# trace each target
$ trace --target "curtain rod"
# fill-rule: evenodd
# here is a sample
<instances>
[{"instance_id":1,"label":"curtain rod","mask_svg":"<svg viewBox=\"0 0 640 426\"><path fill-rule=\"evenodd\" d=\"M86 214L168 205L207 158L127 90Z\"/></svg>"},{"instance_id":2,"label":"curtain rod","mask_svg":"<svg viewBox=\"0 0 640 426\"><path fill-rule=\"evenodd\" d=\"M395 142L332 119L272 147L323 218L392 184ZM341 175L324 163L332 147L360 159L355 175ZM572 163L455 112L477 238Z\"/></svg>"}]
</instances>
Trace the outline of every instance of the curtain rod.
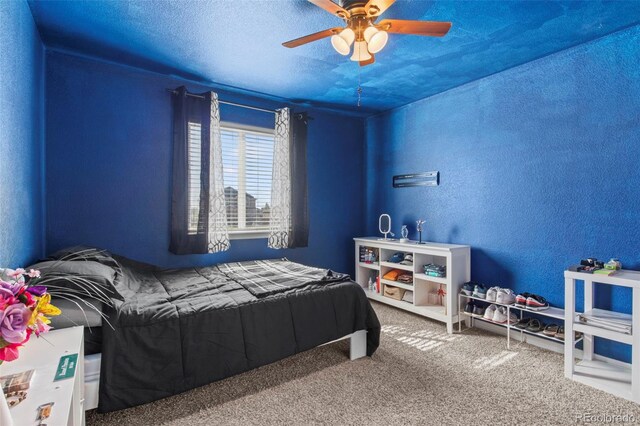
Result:
<instances>
[{"instance_id":1,"label":"curtain rod","mask_svg":"<svg viewBox=\"0 0 640 426\"><path fill-rule=\"evenodd\" d=\"M225 104L238 107L255 110L270 113L276 113L276 111L274 110L260 108L241 104L225 101L219 100L217 101L221 104ZM204 99L205 97L201 95L193 94L187 92L186 95L189 96L197 98ZM165 89L169 92L173 94L177 94L177 91L172 89Z\"/></svg>"}]
</instances>

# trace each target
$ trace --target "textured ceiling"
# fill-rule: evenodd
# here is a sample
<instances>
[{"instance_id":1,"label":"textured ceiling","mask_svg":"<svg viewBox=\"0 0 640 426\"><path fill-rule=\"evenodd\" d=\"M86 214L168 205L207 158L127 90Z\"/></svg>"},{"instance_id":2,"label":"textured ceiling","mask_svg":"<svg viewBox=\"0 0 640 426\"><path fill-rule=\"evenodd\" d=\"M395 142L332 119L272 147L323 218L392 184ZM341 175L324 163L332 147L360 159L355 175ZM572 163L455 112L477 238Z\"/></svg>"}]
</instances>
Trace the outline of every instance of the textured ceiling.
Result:
<instances>
[{"instance_id":1,"label":"textured ceiling","mask_svg":"<svg viewBox=\"0 0 640 426\"><path fill-rule=\"evenodd\" d=\"M335 52L327 39L293 49L281 47L283 41L342 24L341 20L303 0L208 0L33 1L29 3L44 42L49 46L195 80L226 85L270 95L334 108L356 110L356 87L360 79L363 89L362 107L358 110L364 114L393 108L593 39L640 22L640 1L452 1L398 0L382 17L387 18L453 21L453 27L447 36L439 38L392 34L386 48L376 56L377 62L361 69L353 62Z\"/></svg>"}]
</instances>

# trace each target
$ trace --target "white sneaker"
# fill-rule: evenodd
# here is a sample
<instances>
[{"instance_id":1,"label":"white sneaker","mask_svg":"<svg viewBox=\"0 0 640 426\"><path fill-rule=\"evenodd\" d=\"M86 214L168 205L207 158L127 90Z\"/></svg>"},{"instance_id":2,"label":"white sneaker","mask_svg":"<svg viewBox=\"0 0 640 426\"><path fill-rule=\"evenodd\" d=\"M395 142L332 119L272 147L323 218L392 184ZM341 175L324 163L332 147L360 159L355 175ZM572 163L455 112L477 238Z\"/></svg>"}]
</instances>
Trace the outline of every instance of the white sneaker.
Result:
<instances>
[{"instance_id":1,"label":"white sneaker","mask_svg":"<svg viewBox=\"0 0 640 426\"><path fill-rule=\"evenodd\" d=\"M495 310L493 318L492 317L493 322L500 323L506 323L507 321L507 311L506 307L502 306L500 306Z\"/></svg>"},{"instance_id":2,"label":"white sneaker","mask_svg":"<svg viewBox=\"0 0 640 426\"><path fill-rule=\"evenodd\" d=\"M508 324L511 325L513 325L520 321L519 320L519 319L515 313L511 312L510 312Z\"/></svg>"},{"instance_id":3,"label":"white sneaker","mask_svg":"<svg viewBox=\"0 0 640 426\"><path fill-rule=\"evenodd\" d=\"M496 303L504 304L507 305L512 304L515 302L516 296L514 292L510 289L506 288L501 288L497 293L496 299Z\"/></svg>"},{"instance_id":4,"label":"white sneaker","mask_svg":"<svg viewBox=\"0 0 640 426\"><path fill-rule=\"evenodd\" d=\"M496 302L496 298L497 294L500 289L499 287L490 287L486 294L486 300L489 302Z\"/></svg>"},{"instance_id":5,"label":"white sneaker","mask_svg":"<svg viewBox=\"0 0 640 426\"><path fill-rule=\"evenodd\" d=\"M492 304L485 310L484 319L486 319L492 321L493 321L494 316L498 306L494 304Z\"/></svg>"}]
</instances>

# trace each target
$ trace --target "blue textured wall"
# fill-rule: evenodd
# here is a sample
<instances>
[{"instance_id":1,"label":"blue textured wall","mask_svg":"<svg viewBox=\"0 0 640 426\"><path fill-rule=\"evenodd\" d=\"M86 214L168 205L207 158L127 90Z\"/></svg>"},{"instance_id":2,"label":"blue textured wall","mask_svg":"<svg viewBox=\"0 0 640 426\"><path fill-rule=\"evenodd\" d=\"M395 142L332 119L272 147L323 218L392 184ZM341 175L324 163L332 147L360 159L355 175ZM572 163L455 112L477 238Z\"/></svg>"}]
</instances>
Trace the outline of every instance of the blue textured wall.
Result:
<instances>
[{"instance_id":1,"label":"blue textured wall","mask_svg":"<svg viewBox=\"0 0 640 426\"><path fill-rule=\"evenodd\" d=\"M590 255L605 259L618 256L626 268L640 269L640 59L640 26L630 29L471 83L367 120L367 221L369 234L377 233L377 215L385 211L391 215L398 233L402 224L408 224L415 239L415 218L426 218L426 237L429 241L464 243L472 246L472 278L481 282L542 294L554 305L562 306L564 299L563 269ZM392 175L439 169L441 187L392 189ZM630 311L629 292L604 289L597 290L603 306ZM597 351L628 360L629 351L601 343Z\"/></svg>"},{"instance_id":2,"label":"blue textured wall","mask_svg":"<svg viewBox=\"0 0 640 426\"><path fill-rule=\"evenodd\" d=\"M44 50L26 1L0 1L0 267L12 267L23 266L42 254L43 248L43 221L42 178L43 78Z\"/></svg>"},{"instance_id":3,"label":"blue textured wall","mask_svg":"<svg viewBox=\"0 0 640 426\"><path fill-rule=\"evenodd\" d=\"M310 228L309 248L290 250L271 250L266 247L266 240L234 240L229 251L223 254L179 256L169 253L171 175L172 119L170 96L164 89L183 85L182 81L125 67L49 51L47 57L47 241L48 251L79 243L98 246L143 261L166 266L204 265L233 260L282 257L347 272L353 270L353 235L365 231L361 216L364 209L364 183L361 163L354 165L354 158L360 158L364 137L364 120L310 110L308 147ZM222 120L273 127L273 115L221 105ZM220 92L221 99L272 108L283 106ZM187 85L193 91L206 91L205 87Z\"/></svg>"}]
</instances>

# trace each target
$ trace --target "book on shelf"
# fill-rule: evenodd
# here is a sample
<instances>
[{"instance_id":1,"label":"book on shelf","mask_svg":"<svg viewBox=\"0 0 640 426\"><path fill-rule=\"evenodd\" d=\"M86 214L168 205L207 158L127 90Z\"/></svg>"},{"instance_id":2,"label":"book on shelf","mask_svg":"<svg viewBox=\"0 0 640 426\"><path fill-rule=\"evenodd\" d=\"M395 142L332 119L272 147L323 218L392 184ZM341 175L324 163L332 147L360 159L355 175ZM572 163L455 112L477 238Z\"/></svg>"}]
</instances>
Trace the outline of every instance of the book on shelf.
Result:
<instances>
[{"instance_id":1,"label":"book on shelf","mask_svg":"<svg viewBox=\"0 0 640 426\"><path fill-rule=\"evenodd\" d=\"M577 315L579 321L588 325L628 334L631 334L632 330L632 324L631 315L627 314L599 309L592 309L594 310L583 313Z\"/></svg>"},{"instance_id":2,"label":"book on shelf","mask_svg":"<svg viewBox=\"0 0 640 426\"><path fill-rule=\"evenodd\" d=\"M568 268L569 271L575 272L579 272L589 274L593 274L609 276L616 274L617 270L608 269L602 268L598 268L594 266L577 265L573 265Z\"/></svg>"},{"instance_id":3,"label":"book on shelf","mask_svg":"<svg viewBox=\"0 0 640 426\"><path fill-rule=\"evenodd\" d=\"M616 272L616 270L604 269L597 269L592 273L595 275L601 275L610 276L615 274Z\"/></svg>"}]
</instances>

